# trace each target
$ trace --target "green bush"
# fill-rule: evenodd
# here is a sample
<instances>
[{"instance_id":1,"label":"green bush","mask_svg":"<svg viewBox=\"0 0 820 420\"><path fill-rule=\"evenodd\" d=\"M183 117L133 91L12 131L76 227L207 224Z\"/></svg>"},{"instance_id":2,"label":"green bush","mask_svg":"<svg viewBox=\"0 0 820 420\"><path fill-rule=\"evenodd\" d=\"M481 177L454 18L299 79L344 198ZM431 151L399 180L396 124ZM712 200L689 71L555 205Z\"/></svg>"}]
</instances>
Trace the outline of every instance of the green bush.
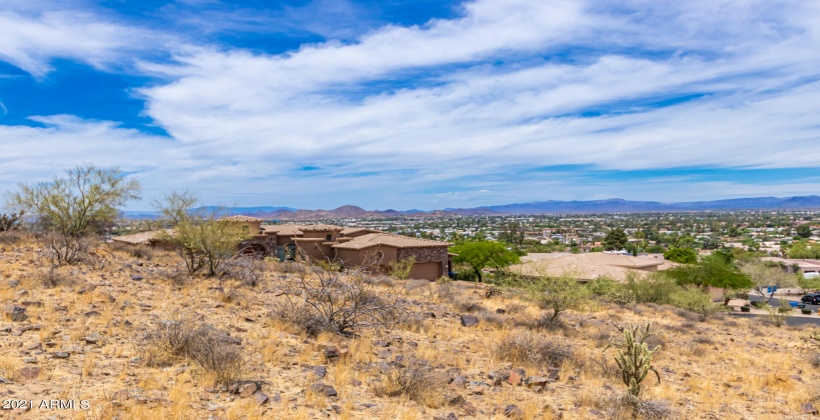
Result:
<instances>
[{"instance_id":1,"label":"green bush","mask_svg":"<svg viewBox=\"0 0 820 420\"><path fill-rule=\"evenodd\" d=\"M590 293L599 296L603 297L607 297L618 290L622 289L622 285L607 277L603 276L599 276L599 277L585 284Z\"/></svg>"},{"instance_id":2,"label":"green bush","mask_svg":"<svg viewBox=\"0 0 820 420\"><path fill-rule=\"evenodd\" d=\"M668 260L683 264L693 264L697 263L697 252L690 248L671 248L663 254L665 259Z\"/></svg>"},{"instance_id":3,"label":"green bush","mask_svg":"<svg viewBox=\"0 0 820 420\"><path fill-rule=\"evenodd\" d=\"M670 296L675 292L682 288L676 284L675 280L663 275L662 273L654 273L644 276L629 274L623 287L627 290L631 291L635 297L635 301L639 303L644 303L667 304L671 303Z\"/></svg>"},{"instance_id":4,"label":"green bush","mask_svg":"<svg viewBox=\"0 0 820 420\"><path fill-rule=\"evenodd\" d=\"M673 305L686 309L699 315L702 322L715 314L724 311L725 307L719 304L713 303L710 296L699 289L694 287L682 288L671 295L670 298Z\"/></svg>"},{"instance_id":5,"label":"green bush","mask_svg":"<svg viewBox=\"0 0 820 420\"><path fill-rule=\"evenodd\" d=\"M620 305L626 305L635 303L636 297L634 293L623 285L607 277L602 276L586 284L586 288L590 293L612 301L613 302Z\"/></svg>"},{"instance_id":6,"label":"green bush","mask_svg":"<svg viewBox=\"0 0 820 420\"><path fill-rule=\"evenodd\" d=\"M560 313L570 309L575 309L585 300L589 293L588 289L579 283L573 275L569 273L565 273L558 277L543 277L532 283L528 288L529 293L538 303L543 309L551 309L553 312L549 318L549 322L556 321Z\"/></svg>"}]
</instances>

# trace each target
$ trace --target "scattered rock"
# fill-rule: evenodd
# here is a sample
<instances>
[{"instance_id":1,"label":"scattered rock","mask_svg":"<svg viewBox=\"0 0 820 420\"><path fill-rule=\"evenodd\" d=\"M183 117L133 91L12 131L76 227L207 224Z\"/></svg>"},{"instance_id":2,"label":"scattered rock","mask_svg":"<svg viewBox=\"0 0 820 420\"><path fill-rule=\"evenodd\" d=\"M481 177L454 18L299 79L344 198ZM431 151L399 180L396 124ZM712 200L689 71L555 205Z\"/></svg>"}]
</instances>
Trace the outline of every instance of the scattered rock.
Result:
<instances>
[{"instance_id":1,"label":"scattered rock","mask_svg":"<svg viewBox=\"0 0 820 420\"><path fill-rule=\"evenodd\" d=\"M140 281L144 280L144 277L140 275L132 274L130 277L132 281Z\"/></svg>"},{"instance_id":2,"label":"scattered rock","mask_svg":"<svg viewBox=\"0 0 820 420\"><path fill-rule=\"evenodd\" d=\"M68 359L70 356L71 355L67 352L54 352L53 355L55 358L62 359Z\"/></svg>"},{"instance_id":3,"label":"scattered rock","mask_svg":"<svg viewBox=\"0 0 820 420\"><path fill-rule=\"evenodd\" d=\"M25 313L27 309L22 306L11 305L6 308L5 313L7 318L14 322L22 322L27 321L28 317Z\"/></svg>"},{"instance_id":4,"label":"scattered rock","mask_svg":"<svg viewBox=\"0 0 820 420\"><path fill-rule=\"evenodd\" d=\"M124 390L119 390L113 393L111 397L113 401L124 401L130 398L132 396L131 395L130 391L123 389Z\"/></svg>"},{"instance_id":5,"label":"scattered rock","mask_svg":"<svg viewBox=\"0 0 820 420\"><path fill-rule=\"evenodd\" d=\"M324 395L328 397L333 397L337 396L337 392L334 387L319 382L310 386L311 391Z\"/></svg>"},{"instance_id":6,"label":"scattered rock","mask_svg":"<svg viewBox=\"0 0 820 420\"><path fill-rule=\"evenodd\" d=\"M458 387L463 387L465 386L467 381L465 377L458 375L452 379L451 384Z\"/></svg>"},{"instance_id":7,"label":"scattered rock","mask_svg":"<svg viewBox=\"0 0 820 420\"><path fill-rule=\"evenodd\" d=\"M488 378L492 381L492 386L499 386L510 377L510 372L506 371L493 371L488 374Z\"/></svg>"},{"instance_id":8,"label":"scattered rock","mask_svg":"<svg viewBox=\"0 0 820 420\"><path fill-rule=\"evenodd\" d=\"M801 405L801 411L805 414L817 415L820 414L820 412L810 403L805 403Z\"/></svg>"},{"instance_id":9,"label":"scattered rock","mask_svg":"<svg viewBox=\"0 0 820 420\"><path fill-rule=\"evenodd\" d=\"M499 308L494 311L498 314L506 314L506 310Z\"/></svg>"},{"instance_id":10,"label":"scattered rock","mask_svg":"<svg viewBox=\"0 0 820 420\"><path fill-rule=\"evenodd\" d=\"M311 372L315 374L317 378L322 379L326 376L327 372L327 367L325 366L317 366L305 365L303 364L302 366L306 372Z\"/></svg>"},{"instance_id":11,"label":"scattered rock","mask_svg":"<svg viewBox=\"0 0 820 420\"><path fill-rule=\"evenodd\" d=\"M246 383L238 387L238 393L242 398L246 398L251 396L258 392L258 386L254 383Z\"/></svg>"},{"instance_id":12,"label":"scattered rock","mask_svg":"<svg viewBox=\"0 0 820 420\"><path fill-rule=\"evenodd\" d=\"M257 403L258 405L262 405L269 401L269 397L265 394L260 391L256 391L252 396Z\"/></svg>"},{"instance_id":13,"label":"scattered rock","mask_svg":"<svg viewBox=\"0 0 820 420\"><path fill-rule=\"evenodd\" d=\"M547 378L542 377L538 376L531 376L526 379L526 385L528 388L532 388L536 386L546 387L547 383L549 382Z\"/></svg>"},{"instance_id":14,"label":"scattered rock","mask_svg":"<svg viewBox=\"0 0 820 420\"><path fill-rule=\"evenodd\" d=\"M464 314L466 315L461 315L461 322L462 326L466 327L470 327L475 326L479 324L479 320L476 316L470 315L468 315Z\"/></svg>"},{"instance_id":15,"label":"scattered rock","mask_svg":"<svg viewBox=\"0 0 820 420\"><path fill-rule=\"evenodd\" d=\"M513 404L505 406L503 413L505 417L516 419L521 419L524 417L524 413L522 409L517 406Z\"/></svg>"},{"instance_id":16,"label":"scattered rock","mask_svg":"<svg viewBox=\"0 0 820 420\"><path fill-rule=\"evenodd\" d=\"M43 306L43 302L41 301L35 301L25 300L21 302L21 306L28 307L32 306L37 307L41 307Z\"/></svg>"},{"instance_id":17,"label":"scattered rock","mask_svg":"<svg viewBox=\"0 0 820 420\"><path fill-rule=\"evenodd\" d=\"M521 385L523 382L523 380L526 375L523 369L514 369L509 375L506 380L510 385L517 386Z\"/></svg>"},{"instance_id":18,"label":"scattered rock","mask_svg":"<svg viewBox=\"0 0 820 420\"><path fill-rule=\"evenodd\" d=\"M83 337L83 340L88 344L96 344L102 340L102 336L97 332L95 332L89 335L90 336Z\"/></svg>"},{"instance_id":19,"label":"scattered rock","mask_svg":"<svg viewBox=\"0 0 820 420\"><path fill-rule=\"evenodd\" d=\"M340 360L342 356L342 352L335 346L329 346L324 349L324 357L327 362L334 363Z\"/></svg>"},{"instance_id":20,"label":"scattered rock","mask_svg":"<svg viewBox=\"0 0 820 420\"><path fill-rule=\"evenodd\" d=\"M18 375L21 379L25 381L37 379L41 371L41 368L36 366L28 366L30 367L25 367L18 370Z\"/></svg>"}]
</instances>

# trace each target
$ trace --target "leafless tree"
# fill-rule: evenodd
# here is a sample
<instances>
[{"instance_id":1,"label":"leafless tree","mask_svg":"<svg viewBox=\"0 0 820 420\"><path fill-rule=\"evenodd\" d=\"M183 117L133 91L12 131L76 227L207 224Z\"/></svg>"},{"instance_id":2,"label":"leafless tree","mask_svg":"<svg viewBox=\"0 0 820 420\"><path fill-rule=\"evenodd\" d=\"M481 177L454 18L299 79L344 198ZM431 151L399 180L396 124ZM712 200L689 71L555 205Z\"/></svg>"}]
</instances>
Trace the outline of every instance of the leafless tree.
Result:
<instances>
[{"instance_id":1,"label":"leafless tree","mask_svg":"<svg viewBox=\"0 0 820 420\"><path fill-rule=\"evenodd\" d=\"M306 264L295 275L281 281L280 287L284 300L272 313L283 321L298 324L309 332L329 331L344 335L351 335L362 329L377 328L388 328L413 319L416 315L410 308L409 304L399 297L399 293L387 293L377 290L379 282L372 278L371 262L343 272L336 270L322 268L316 265Z\"/></svg>"}]
</instances>

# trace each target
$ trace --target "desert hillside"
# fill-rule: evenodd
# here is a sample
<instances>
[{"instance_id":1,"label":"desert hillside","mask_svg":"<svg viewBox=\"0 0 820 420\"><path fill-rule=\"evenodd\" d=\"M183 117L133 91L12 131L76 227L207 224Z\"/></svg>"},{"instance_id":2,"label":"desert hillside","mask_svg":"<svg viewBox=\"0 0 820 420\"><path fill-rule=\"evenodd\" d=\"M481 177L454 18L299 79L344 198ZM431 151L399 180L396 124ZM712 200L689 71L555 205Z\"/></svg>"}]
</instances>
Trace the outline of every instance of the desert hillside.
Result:
<instances>
[{"instance_id":1,"label":"desert hillside","mask_svg":"<svg viewBox=\"0 0 820 420\"><path fill-rule=\"evenodd\" d=\"M111 419L379 418L383 419L460 418L583 419L632 418L623 398L625 391L610 343L624 338L620 329L652 322L648 346L659 348L652 359L661 381L651 372L643 382L639 418L712 419L761 419L810 418L818 399L818 350L801 341L812 328L771 325L766 316L744 319L727 314L700 322L696 314L669 306L647 305L619 306L593 297L583 308L561 314L557 323L547 322L548 314L516 289L493 289L460 282L428 282L309 269L296 264L265 261L237 266L221 277L187 277L179 256L166 250L97 247L83 264L51 268L33 237L5 236L0 246L0 299L4 313L0 325L0 397L4 401L33 400L33 409L0 411L2 418ZM316 308L352 308L368 313L336 313L350 324L339 333L320 324L322 313L300 303L320 281L329 282L337 301L316 300ZM43 400L75 401L73 409L40 408Z\"/></svg>"}]
</instances>

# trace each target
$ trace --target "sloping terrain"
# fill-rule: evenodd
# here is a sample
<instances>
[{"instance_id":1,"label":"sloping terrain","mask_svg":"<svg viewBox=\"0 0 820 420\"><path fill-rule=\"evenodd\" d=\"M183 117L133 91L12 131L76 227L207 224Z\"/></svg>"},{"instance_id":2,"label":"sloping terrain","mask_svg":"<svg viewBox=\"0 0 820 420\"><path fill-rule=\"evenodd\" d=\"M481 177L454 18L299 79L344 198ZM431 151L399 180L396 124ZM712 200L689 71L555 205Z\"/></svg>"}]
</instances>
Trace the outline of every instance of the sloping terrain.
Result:
<instances>
[{"instance_id":1,"label":"sloping terrain","mask_svg":"<svg viewBox=\"0 0 820 420\"><path fill-rule=\"evenodd\" d=\"M662 381L650 374L644 383L642 416L690 419L774 419L811 417L804 412L817 401L820 372L812 363L819 349L805 348L800 339L809 328L773 327L764 320L722 317L699 323L693 314L670 307L639 305L627 308L591 300L584 310L563 314L560 326L543 322L545 312L511 289L488 298L486 289L469 284L371 278L364 284L382 300L396 302L409 312L391 328L364 328L349 336L323 332L310 336L302 327L311 314L287 313L287 293L306 274L293 265L265 262L260 282L253 287L233 278L187 278L179 272L177 255L159 250L100 249L93 252L88 263L50 270L35 241L25 238L0 244L0 300L4 312L0 325L0 400L34 400L32 410L0 410L2 418L110 419L381 418L386 419L457 418L594 419L631 417L619 398L625 391L614 363L615 350L605 350L612 339L620 338L619 327L650 322L657 333L648 343L660 347L653 360ZM40 409L42 400L76 401L74 409ZM167 345L173 337L193 340L172 352ZM203 337L212 337L212 347L202 347Z\"/></svg>"}]
</instances>

